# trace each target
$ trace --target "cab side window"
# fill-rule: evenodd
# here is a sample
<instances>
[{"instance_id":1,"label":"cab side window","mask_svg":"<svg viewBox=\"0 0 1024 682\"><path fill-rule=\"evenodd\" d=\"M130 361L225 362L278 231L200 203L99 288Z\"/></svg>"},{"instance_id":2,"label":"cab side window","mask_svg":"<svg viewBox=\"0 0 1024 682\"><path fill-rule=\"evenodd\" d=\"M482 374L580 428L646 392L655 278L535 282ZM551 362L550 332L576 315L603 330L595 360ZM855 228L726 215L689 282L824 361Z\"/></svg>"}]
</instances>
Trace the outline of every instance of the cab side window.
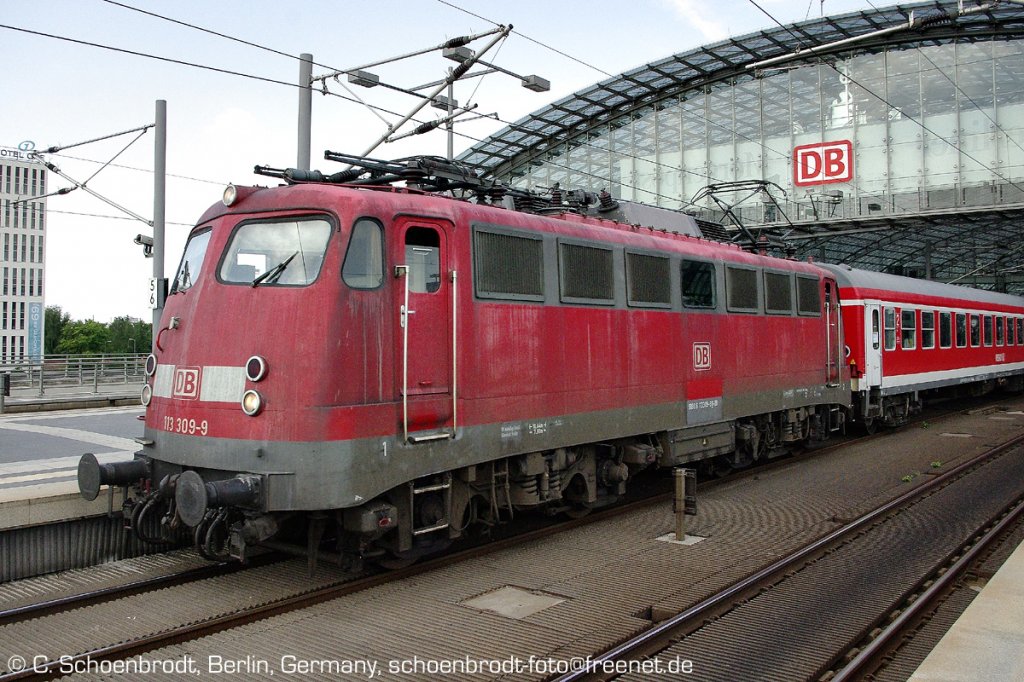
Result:
<instances>
[{"instance_id":1,"label":"cab side window","mask_svg":"<svg viewBox=\"0 0 1024 682\"><path fill-rule=\"evenodd\" d=\"M383 229L377 221L370 219L359 219L354 226L342 270L342 277L345 284L354 289L374 289L382 285L384 268L383 249Z\"/></svg>"}]
</instances>

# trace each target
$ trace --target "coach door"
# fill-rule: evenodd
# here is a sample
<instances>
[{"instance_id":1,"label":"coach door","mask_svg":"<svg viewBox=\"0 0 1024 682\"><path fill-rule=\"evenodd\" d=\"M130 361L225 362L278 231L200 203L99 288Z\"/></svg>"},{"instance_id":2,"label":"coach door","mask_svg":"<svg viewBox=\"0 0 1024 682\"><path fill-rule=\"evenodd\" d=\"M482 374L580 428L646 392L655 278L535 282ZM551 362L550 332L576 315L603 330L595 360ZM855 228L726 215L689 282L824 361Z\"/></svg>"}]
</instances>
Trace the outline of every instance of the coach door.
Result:
<instances>
[{"instance_id":1,"label":"coach door","mask_svg":"<svg viewBox=\"0 0 1024 682\"><path fill-rule=\"evenodd\" d=\"M393 275L397 278L395 309L397 316L399 338L396 376L402 401L402 420L404 436L408 442L420 442L451 437L455 430L454 339L454 271L449 270L448 236L449 224L442 221L402 217L396 221L395 238L400 241L392 251L396 258Z\"/></svg>"},{"instance_id":2,"label":"coach door","mask_svg":"<svg viewBox=\"0 0 1024 682\"><path fill-rule=\"evenodd\" d=\"M865 335L864 344L865 352L862 384L861 390L881 386L882 368L882 337L883 329L882 306L878 303L867 303L864 310L865 318Z\"/></svg>"}]
</instances>

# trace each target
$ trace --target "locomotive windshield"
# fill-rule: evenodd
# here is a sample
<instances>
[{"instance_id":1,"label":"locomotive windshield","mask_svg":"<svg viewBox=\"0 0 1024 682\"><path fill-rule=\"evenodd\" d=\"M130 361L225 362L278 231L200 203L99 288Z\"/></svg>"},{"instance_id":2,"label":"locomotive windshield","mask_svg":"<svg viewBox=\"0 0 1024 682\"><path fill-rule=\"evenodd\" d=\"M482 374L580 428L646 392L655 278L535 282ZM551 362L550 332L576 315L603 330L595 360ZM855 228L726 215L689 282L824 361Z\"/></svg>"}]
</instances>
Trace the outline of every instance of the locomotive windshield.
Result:
<instances>
[{"instance_id":1,"label":"locomotive windshield","mask_svg":"<svg viewBox=\"0 0 1024 682\"><path fill-rule=\"evenodd\" d=\"M328 221L321 219L282 221L263 221L243 224L233 235L219 273L221 281L232 283L244 283L254 287L280 285L303 286L312 283L319 274L332 228Z\"/></svg>"},{"instance_id":2,"label":"locomotive windshield","mask_svg":"<svg viewBox=\"0 0 1024 682\"><path fill-rule=\"evenodd\" d=\"M197 279L204 260L212 230L208 228L203 231L193 234L186 245L182 260L169 293L183 292L192 286Z\"/></svg>"}]
</instances>

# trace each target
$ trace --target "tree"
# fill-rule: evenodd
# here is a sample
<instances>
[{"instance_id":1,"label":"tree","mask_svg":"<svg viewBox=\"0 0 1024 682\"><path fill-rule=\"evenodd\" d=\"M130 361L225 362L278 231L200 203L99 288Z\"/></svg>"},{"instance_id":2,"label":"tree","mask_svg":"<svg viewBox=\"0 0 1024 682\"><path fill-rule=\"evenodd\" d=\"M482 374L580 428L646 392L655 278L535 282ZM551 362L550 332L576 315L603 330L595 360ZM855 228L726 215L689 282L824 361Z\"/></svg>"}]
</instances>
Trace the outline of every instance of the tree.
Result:
<instances>
[{"instance_id":1,"label":"tree","mask_svg":"<svg viewBox=\"0 0 1024 682\"><path fill-rule=\"evenodd\" d=\"M65 327L70 321L70 315L64 312L60 306L47 306L45 310L45 324L44 353L50 355L55 353Z\"/></svg>"},{"instance_id":2,"label":"tree","mask_svg":"<svg viewBox=\"0 0 1024 682\"><path fill-rule=\"evenodd\" d=\"M123 316L114 319L109 325L110 342L108 352L120 354L141 353L148 353L151 346L151 324L130 316Z\"/></svg>"},{"instance_id":3,"label":"tree","mask_svg":"<svg viewBox=\"0 0 1024 682\"><path fill-rule=\"evenodd\" d=\"M63 328L60 341L55 349L58 354L97 354L110 352L108 346L110 333L107 326L94 320L80 321L76 320L67 323Z\"/></svg>"}]
</instances>

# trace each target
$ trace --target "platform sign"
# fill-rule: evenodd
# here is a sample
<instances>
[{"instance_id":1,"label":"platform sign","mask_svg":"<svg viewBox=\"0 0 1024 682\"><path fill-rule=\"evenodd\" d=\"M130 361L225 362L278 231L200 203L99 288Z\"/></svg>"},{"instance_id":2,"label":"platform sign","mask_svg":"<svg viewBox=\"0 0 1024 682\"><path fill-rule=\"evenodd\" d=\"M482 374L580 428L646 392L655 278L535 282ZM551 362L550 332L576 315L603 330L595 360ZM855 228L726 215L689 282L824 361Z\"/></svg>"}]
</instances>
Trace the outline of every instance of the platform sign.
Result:
<instances>
[{"instance_id":1,"label":"platform sign","mask_svg":"<svg viewBox=\"0 0 1024 682\"><path fill-rule=\"evenodd\" d=\"M846 182L853 181L854 160L851 141L847 140L835 141L803 145L793 148L793 164L794 184L801 187L806 186Z\"/></svg>"}]
</instances>

